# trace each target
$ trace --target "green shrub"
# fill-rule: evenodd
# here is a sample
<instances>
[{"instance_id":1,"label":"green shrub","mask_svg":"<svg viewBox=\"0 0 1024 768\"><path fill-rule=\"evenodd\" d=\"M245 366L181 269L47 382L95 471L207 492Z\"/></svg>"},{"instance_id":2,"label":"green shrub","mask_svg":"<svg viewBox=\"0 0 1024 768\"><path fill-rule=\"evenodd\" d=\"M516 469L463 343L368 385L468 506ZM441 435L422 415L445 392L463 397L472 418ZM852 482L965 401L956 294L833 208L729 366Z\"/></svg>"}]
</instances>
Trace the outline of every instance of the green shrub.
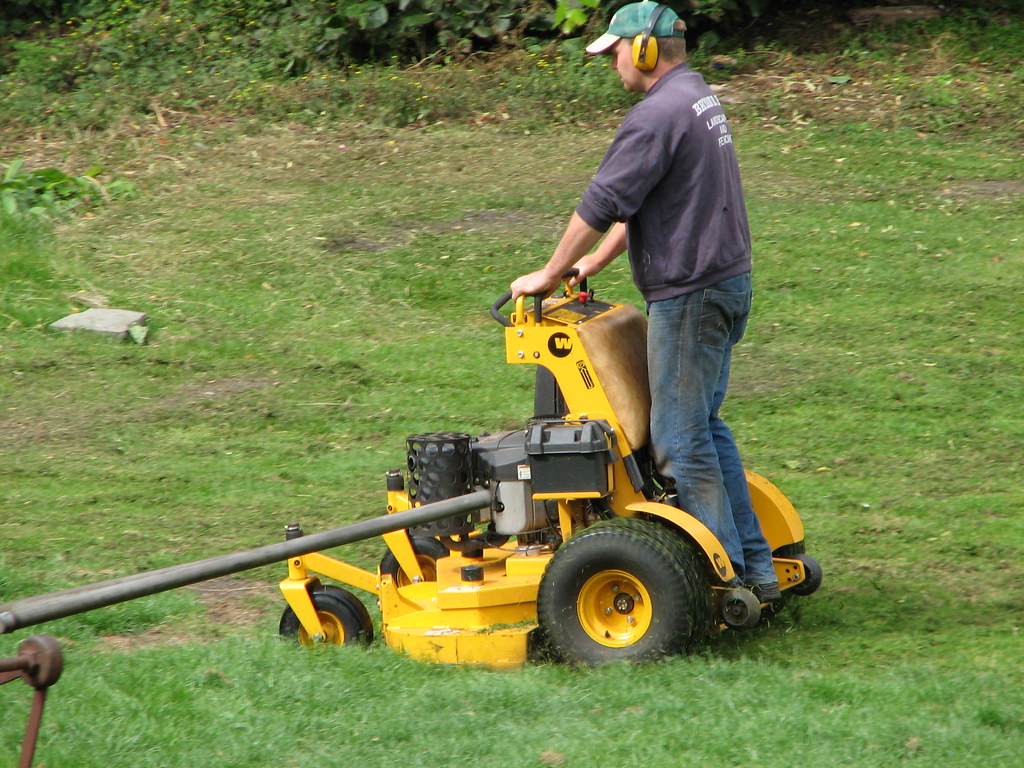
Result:
<instances>
[{"instance_id":1,"label":"green shrub","mask_svg":"<svg viewBox=\"0 0 1024 768\"><path fill-rule=\"evenodd\" d=\"M22 170L24 161L19 159L7 167L0 181L0 210L9 220L27 216L53 217L77 208L93 206L113 197L134 194L134 187L124 180L114 180L106 184L99 181L103 168L93 166L80 176L72 176L55 168L43 168L28 172Z\"/></svg>"},{"instance_id":2,"label":"green shrub","mask_svg":"<svg viewBox=\"0 0 1024 768\"><path fill-rule=\"evenodd\" d=\"M82 14L56 26L37 25L27 34L0 42L0 131L52 130L59 134L111 129L135 131L140 124L165 129L209 116L297 120L308 124L345 118L396 126L467 120L575 121L632 103L601 58L586 57L581 50L618 3L579 1L526 0L253 0L244 4L226 0L167 0L158 4L129 0L76 3ZM718 0L688 12L697 44L692 46L694 66L723 81L768 63L777 75L808 78L794 67L820 69L827 82L843 88L834 78L887 83L905 108L898 112L901 122L929 129L975 124L983 112L987 121L1013 124L1020 119L1009 86L1020 81L1018 30L982 7L889 27L843 26L831 40L841 55L817 62L802 59L787 64L750 53L774 50L770 24L747 30L745 38L719 39L701 30L732 8ZM752 14L763 7L752 2L736 2L730 12ZM768 106L773 109L795 94L775 91ZM832 110L831 105L819 99L801 110ZM577 36L557 40L556 23ZM969 56L977 65L949 64ZM729 53L721 66L711 54Z\"/></svg>"},{"instance_id":3,"label":"green shrub","mask_svg":"<svg viewBox=\"0 0 1024 768\"><path fill-rule=\"evenodd\" d=\"M390 0L383 2L360 0L252 0L244 5L230 0L167 0L158 4L127 0L114 0L100 4L73 4L82 13L62 19L63 36L48 34L45 39L17 42L11 58L18 69L43 70L52 85L90 73L108 74L133 67L144 61L159 61L161 71L186 66L194 68L230 57L244 56L257 69L301 76L318 64L344 64L395 59L407 62L433 55L463 55L506 45L526 33L553 37L553 7L543 0L526 3L516 0ZM73 60L63 55L69 41L76 44L78 57Z\"/></svg>"}]
</instances>

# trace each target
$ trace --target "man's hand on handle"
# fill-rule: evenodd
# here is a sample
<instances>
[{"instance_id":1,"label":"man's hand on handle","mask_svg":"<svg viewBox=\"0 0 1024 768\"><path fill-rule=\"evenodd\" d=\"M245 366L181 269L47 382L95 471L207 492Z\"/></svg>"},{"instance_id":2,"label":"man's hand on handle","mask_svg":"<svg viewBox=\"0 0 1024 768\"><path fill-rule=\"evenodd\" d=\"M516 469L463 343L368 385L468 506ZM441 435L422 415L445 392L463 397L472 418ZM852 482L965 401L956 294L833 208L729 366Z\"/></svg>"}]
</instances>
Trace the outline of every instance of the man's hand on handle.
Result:
<instances>
[{"instance_id":1,"label":"man's hand on handle","mask_svg":"<svg viewBox=\"0 0 1024 768\"><path fill-rule=\"evenodd\" d=\"M596 274L613 259L625 250L625 228L623 224L614 225L600 247L592 253L587 252L602 239L603 233L590 227L579 215L574 213L565 232L554 253L543 269L522 276L513 281L510 286L513 301L521 296L549 295L556 290L561 279L569 269L575 267L580 274L570 279L570 285L575 286L587 278Z\"/></svg>"}]
</instances>

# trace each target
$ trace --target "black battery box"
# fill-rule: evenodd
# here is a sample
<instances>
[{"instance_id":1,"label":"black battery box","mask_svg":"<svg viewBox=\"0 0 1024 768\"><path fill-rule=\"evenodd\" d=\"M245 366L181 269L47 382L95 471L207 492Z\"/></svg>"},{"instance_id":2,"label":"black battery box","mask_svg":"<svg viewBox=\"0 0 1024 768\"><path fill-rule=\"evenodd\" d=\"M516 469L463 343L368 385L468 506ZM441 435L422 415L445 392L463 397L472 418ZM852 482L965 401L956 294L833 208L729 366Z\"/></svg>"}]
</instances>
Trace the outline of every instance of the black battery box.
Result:
<instances>
[{"instance_id":1,"label":"black battery box","mask_svg":"<svg viewBox=\"0 0 1024 768\"><path fill-rule=\"evenodd\" d=\"M584 493L605 495L610 491L608 466L616 457L611 441L611 431L608 426L597 421L555 422L537 423L528 428L525 446L530 468L533 493L568 494Z\"/></svg>"}]
</instances>

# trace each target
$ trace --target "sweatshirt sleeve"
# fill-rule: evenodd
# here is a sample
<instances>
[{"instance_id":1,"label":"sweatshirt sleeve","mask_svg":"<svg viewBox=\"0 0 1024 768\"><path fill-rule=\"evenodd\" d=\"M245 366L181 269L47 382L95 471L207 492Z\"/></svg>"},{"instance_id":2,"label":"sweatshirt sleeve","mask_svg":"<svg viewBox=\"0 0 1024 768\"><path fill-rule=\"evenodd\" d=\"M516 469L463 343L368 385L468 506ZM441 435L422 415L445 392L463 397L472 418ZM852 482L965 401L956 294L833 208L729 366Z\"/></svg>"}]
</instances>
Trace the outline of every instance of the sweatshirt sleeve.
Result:
<instances>
[{"instance_id":1,"label":"sweatshirt sleeve","mask_svg":"<svg viewBox=\"0 0 1024 768\"><path fill-rule=\"evenodd\" d=\"M639 209L645 197L664 175L669 167L671 156L664 139L649 127L651 123L643 119L642 102L627 115L602 161L595 176L584 192L577 210L578 215L592 228L604 232L615 222L625 221Z\"/></svg>"}]
</instances>

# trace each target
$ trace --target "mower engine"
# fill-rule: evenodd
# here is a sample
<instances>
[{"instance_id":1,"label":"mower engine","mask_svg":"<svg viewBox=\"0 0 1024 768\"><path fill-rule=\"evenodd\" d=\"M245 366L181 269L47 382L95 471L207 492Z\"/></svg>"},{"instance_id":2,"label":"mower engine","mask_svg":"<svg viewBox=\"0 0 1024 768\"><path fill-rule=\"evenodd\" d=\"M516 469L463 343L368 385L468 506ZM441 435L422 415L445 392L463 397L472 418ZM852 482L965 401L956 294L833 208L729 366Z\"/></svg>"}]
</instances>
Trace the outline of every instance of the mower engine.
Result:
<instances>
[{"instance_id":1,"label":"mower engine","mask_svg":"<svg viewBox=\"0 0 1024 768\"><path fill-rule=\"evenodd\" d=\"M465 434L445 432L410 436L407 440L407 460L409 479L409 498L415 502L426 503L469 493L476 487L491 488L494 501L491 508L449 518L416 529L416 535L444 538L449 548L461 549L460 543L452 537L466 537L482 524L489 524L486 535L490 544L494 536L509 537L541 531L552 527L552 512L547 502L568 496L600 498L607 494L609 486L609 466L617 459L613 444L613 432L605 422L588 420L572 423L558 420L534 423L527 428L474 437Z\"/></svg>"}]
</instances>

